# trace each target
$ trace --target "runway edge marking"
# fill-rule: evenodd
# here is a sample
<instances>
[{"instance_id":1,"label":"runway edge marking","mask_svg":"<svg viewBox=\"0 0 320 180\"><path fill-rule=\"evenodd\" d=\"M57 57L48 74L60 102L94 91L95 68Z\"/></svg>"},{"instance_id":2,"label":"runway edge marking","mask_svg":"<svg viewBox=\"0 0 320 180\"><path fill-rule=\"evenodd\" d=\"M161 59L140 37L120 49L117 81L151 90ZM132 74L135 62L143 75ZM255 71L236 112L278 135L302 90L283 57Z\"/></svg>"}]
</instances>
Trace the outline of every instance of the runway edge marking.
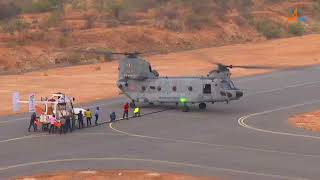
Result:
<instances>
[{"instance_id":1,"label":"runway edge marking","mask_svg":"<svg viewBox=\"0 0 320 180\"><path fill-rule=\"evenodd\" d=\"M38 135L29 135L13 138L8 139L0 140L0 143L5 143L15 141L29 139L39 138L44 137L60 136L62 135L54 134L50 134L52 135L46 134L40 134ZM80 136L95 135L112 136L121 136L121 134L106 133L102 132L91 132L93 133L87 132L83 132L85 133L74 133L71 135L76 136Z\"/></svg>"},{"instance_id":2,"label":"runway edge marking","mask_svg":"<svg viewBox=\"0 0 320 180\"><path fill-rule=\"evenodd\" d=\"M284 110L291 109L307 105L311 105L315 104L320 103L320 100L315 100L309 102L297 104L289 106L282 107L270 110L260 112L247 115L242 117L238 119L238 124L243 127L246 128L257 131L265 133L268 133L282 135L300 137L318 139L320 139L320 136L316 136L299 134L285 132L268 130L266 129L257 128L247 124L246 121L249 118L265 114L268 114L273 112L280 111Z\"/></svg>"},{"instance_id":3,"label":"runway edge marking","mask_svg":"<svg viewBox=\"0 0 320 180\"><path fill-rule=\"evenodd\" d=\"M193 163L179 162L168 161L164 160L144 159L139 158L109 157L102 157L98 158L82 158L62 159L52 160L42 161L23 163L5 167L0 167L0 171L5 171L11 169L19 168L44 164L55 163L67 162L84 161L137 161L153 163L164 164L179 167L179 166L196 168L205 169L235 173L240 174L244 174L257 176L261 176L275 178L294 180L309 180L309 179L297 177L293 177L278 175L263 173L252 172L243 170L232 169L228 168L221 168L212 166L198 165Z\"/></svg>"}]
</instances>

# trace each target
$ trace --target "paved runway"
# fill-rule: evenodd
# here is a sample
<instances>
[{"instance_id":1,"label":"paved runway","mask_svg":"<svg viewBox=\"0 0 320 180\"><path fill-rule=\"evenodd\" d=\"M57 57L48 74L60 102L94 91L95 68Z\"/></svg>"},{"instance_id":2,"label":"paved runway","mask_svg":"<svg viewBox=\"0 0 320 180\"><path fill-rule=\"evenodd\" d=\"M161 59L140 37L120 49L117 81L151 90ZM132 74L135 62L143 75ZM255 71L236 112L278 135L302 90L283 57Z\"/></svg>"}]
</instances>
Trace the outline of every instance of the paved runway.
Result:
<instances>
[{"instance_id":1,"label":"paved runway","mask_svg":"<svg viewBox=\"0 0 320 180\"><path fill-rule=\"evenodd\" d=\"M208 109L202 112L193 107L192 112L184 113L177 109L173 109L147 115L140 118L103 125L78 131L65 135L49 135L42 133L28 133L26 129L28 122L29 114L0 118L0 179L6 179L13 176L28 175L62 170L93 169L143 169L183 173L195 175L220 177L222 179L251 180L292 179L312 179L316 180L320 178L320 134L306 131L292 127L287 122L287 118L294 114L315 110L320 107L320 67L315 67L278 72L235 80L235 84L246 91L245 96L241 100L227 104L220 104L208 105ZM117 111L119 116L124 98L116 98L111 100L98 102L86 106L94 107L98 105L103 108L103 120L107 120L107 114L113 110ZM144 113L154 112L165 109L163 107L142 109Z\"/></svg>"}]
</instances>

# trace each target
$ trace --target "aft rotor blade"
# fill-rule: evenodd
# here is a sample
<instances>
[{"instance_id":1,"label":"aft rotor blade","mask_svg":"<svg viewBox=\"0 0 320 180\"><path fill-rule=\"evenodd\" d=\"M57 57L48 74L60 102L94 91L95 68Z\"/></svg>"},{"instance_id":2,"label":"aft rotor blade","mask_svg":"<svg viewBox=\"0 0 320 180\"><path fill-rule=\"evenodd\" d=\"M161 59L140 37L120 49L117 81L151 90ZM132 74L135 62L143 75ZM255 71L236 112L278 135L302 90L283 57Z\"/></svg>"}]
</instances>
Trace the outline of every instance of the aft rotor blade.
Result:
<instances>
[{"instance_id":1,"label":"aft rotor blade","mask_svg":"<svg viewBox=\"0 0 320 180\"><path fill-rule=\"evenodd\" d=\"M225 65L221 63L214 61L207 61L210 63L218 66L231 68L235 68L252 69L284 69L293 68L290 66L273 66L257 65Z\"/></svg>"}]
</instances>

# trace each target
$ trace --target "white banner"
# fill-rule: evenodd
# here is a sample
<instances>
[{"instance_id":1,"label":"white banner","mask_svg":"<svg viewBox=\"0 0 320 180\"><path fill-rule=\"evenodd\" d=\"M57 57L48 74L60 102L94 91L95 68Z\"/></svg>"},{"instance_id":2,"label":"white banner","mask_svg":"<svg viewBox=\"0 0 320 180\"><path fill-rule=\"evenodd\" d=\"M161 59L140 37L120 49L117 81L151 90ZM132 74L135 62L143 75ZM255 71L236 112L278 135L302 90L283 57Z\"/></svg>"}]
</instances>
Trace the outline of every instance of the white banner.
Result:
<instances>
[{"instance_id":1,"label":"white banner","mask_svg":"<svg viewBox=\"0 0 320 180\"><path fill-rule=\"evenodd\" d=\"M14 92L12 97L13 105L13 110L14 112L18 112L20 109L20 103L19 105L20 96L19 92Z\"/></svg>"},{"instance_id":2,"label":"white banner","mask_svg":"<svg viewBox=\"0 0 320 180\"><path fill-rule=\"evenodd\" d=\"M36 102L35 98L35 94L30 94L29 97L29 112L35 112L35 107L36 103L35 100Z\"/></svg>"}]
</instances>

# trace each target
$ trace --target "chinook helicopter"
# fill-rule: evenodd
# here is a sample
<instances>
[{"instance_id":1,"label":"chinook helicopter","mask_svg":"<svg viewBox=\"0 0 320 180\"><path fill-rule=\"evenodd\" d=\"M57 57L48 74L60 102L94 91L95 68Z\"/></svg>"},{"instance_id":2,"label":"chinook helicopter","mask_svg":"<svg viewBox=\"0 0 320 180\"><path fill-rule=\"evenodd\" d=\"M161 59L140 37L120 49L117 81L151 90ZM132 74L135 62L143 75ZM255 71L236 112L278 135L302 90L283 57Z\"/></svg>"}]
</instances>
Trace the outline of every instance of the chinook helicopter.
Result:
<instances>
[{"instance_id":1,"label":"chinook helicopter","mask_svg":"<svg viewBox=\"0 0 320 180\"><path fill-rule=\"evenodd\" d=\"M230 78L231 77L230 68L264 69L268 69L273 67L259 66L240 66L224 65L220 63L212 63L217 65L217 69L210 71L207 76L195 77L161 77L157 71L152 69L151 64L143 59L138 57L139 53L116 53L119 54L125 55L125 58L119 61L119 79L117 83L118 88L129 98L132 100L132 104L139 102L153 104L158 103L162 104L167 103L173 103L177 104L181 103L186 104L198 104L200 109L206 109L206 103L224 102L228 103L234 100L238 100L245 94L240 89L236 87Z\"/></svg>"},{"instance_id":2,"label":"chinook helicopter","mask_svg":"<svg viewBox=\"0 0 320 180\"><path fill-rule=\"evenodd\" d=\"M127 96L131 101L130 106L135 106L135 103L160 104L176 104L183 103L187 108L187 104L198 104L200 110L206 109L208 103L224 102L228 103L231 101L238 100L244 95L243 91L236 87L230 78L231 76L230 69L233 68L260 69L268 69L273 67L259 66L240 66L224 65L220 63L211 62L217 66L217 69L210 71L206 76L196 77L175 77L159 76L159 73L155 70L153 70L151 64L138 56L142 53L133 52L135 53L113 53L99 52L95 51L95 53L103 54L109 57L112 55L122 55L126 57L119 61L119 78L117 82L117 85L121 92Z\"/></svg>"}]
</instances>

